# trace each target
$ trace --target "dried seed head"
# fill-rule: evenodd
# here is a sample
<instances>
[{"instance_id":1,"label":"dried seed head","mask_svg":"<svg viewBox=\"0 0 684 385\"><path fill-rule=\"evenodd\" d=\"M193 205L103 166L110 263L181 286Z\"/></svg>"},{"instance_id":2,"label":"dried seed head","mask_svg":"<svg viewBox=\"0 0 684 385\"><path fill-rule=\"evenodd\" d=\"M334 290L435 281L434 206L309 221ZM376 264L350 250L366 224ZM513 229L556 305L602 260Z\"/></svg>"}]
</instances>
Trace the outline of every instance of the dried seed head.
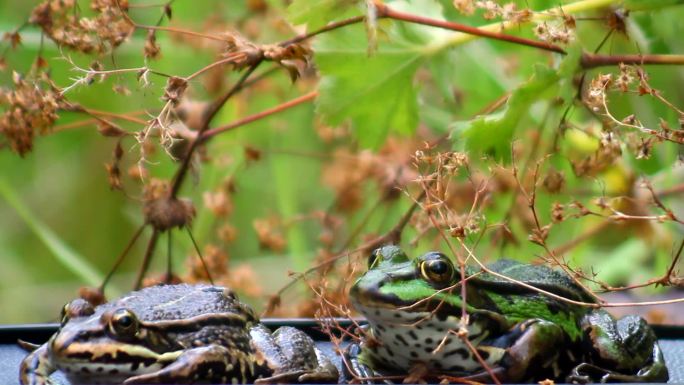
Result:
<instances>
[{"instance_id":1,"label":"dried seed head","mask_svg":"<svg viewBox=\"0 0 684 385\"><path fill-rule=\"evenodd\" d=\"M164 95L162 96L162 100L171 102L174 107L179 105L184 94L188 86L187 80L180 77L172 76L168 78L167 84L164 90Z\"/></svg>"},{"instance_id":2,"label":"dried seed head","mask_svg":"<svg viewBox=\"0 0 684 385\"><path fill-rule=\"evenodd\" d=\"M458 11L464 15L468 16L473 14L474 13L476 9L474 0L453 0L453 5Z\"/></svg>"},{"instance_id":3,"label":"dried seed head","mask_svg":"<svg viewBox=\"0 0 684 385\"><path fill-rule=\"evenodd\" d=\"M97 306L102 304L107 301L105 296L101 288L88 287L84 286L84 287L79 288L79 297L91 304L93 306Z\"/></svg>"},{"instance_id":4,"label":"dried seed head","mask_svg":"<svg viewBox=\"0 0 684 385\"><path fill-rule=\"evenodd\" d=\"M559 171L552 167L548 172L543 181L543 185L546 190L551 193L559 193L563 189L565 182L565 178L563 173Z\"/></svg>"},{"instance_id":5,"label":"dried seed head","mask_svg":"<svg viewBox=\"0 0 684 385\"><path fill-rule=\"evenodd\" d=\"M175 227L181 228L190 224L196 213L194 206L191 200L187 199L180 199L169 197L162 197L145 202L143 209L143 213L146 220L152 227L162 232Z\"/></svg>"},{"instance_id":6,"label":"dried seed head","mask_svg":"<svg viewBox=\"0 0 684 385\"><path fill-rule=\"evenodd\" d=\"M4 136L13 151L22 156L32 150L34 137L38 134L48 134L58 117L57 111L66 105L62 96L46 73L41 73L38 78L26 79L15 71L12 75L13 83L13 89L7 90L0 89L0 107L4 111L0 116L0 135Z\"/></svg>"},{"instance_id":7,"label":"dried seed head","mask_svg":"<svg viewBox=\"0 0 684 385\"><path fill-rule=\"evenodd\" d=\"M564 206L558 202L554 202L552 206L551 214L551 218L554 223L559 223L563 221L564 219Z\"/></svg>"},{"instance_id":8,"label":"dried seed head","mask_svg":"<svg viewBox=\"0 0 684 385\"><path fill-rule=\"evenodd\" d=\"M155 30L151 29L148 31L144 46L144 55L146 59L156 59L160 58L161 48L156 41L156 37Z\"/></svg>"},{"instance_id":9,"label":"dried seed head","mask_svg":"<svg viewBox=\"0 0 684 385\"><path fill-rule=\"evenodd\" d=\"M255 219L253 222L253 227L255 230L261 247L263 248L272 250L276 252L282 252L287 245L282 229L281 221L276 217L271 217L264 219Z\"/></svg>"},{"instance_id":10,"label":"dried seed head","mask_svg":"<svg viewBox=\"0 0 684 385\"><path fill-rule=\"evenodd\" d=\"M95 16L90 18L82 17L75 0L47 0L35 7L29 19L30 23L40 26L44 33L60 47L67 47L83 53L106 53L117 47L127 40L133 32L135 28L125 17L123 13L128 10L128 2L124 0L92 0L90 4Z\"/></svg>"},{"instance_id":11,"label":"dried seed head","mask_svg":"<svg viewBox=\"0 0 684 385\"><path fill-rule=\"evenodd\" d=\"M181 199L170 196L171 189L168 181L156 179L152 179L144 188L144 198L143 213L147 223L160 231L164 231L176 227L183 227L190 224L196 213L194 206L191 200L187 199Z\"/></svg>"}]
</instances>

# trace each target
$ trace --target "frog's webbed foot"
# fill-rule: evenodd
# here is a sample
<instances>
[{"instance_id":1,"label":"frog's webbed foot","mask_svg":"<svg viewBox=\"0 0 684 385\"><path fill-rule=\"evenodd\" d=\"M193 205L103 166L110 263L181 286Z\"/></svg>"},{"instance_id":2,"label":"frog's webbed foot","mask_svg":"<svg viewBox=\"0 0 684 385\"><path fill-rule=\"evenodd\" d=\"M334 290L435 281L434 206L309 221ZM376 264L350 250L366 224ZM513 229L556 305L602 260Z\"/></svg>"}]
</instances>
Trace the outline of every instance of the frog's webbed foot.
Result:
<instances>
[{"instance_id":1,"label":"frog's webbed foot","mask_svg":"<svg viewBox=\"0 0 684 385\"><path fill-rule=\"evenodd\" d=\"M34 350L21 361L20 368L19 381L21 385L44 385L53 383L48 376L56 370L50 362L47 349L47 343Z\"/></svg>"},{"instance_id":2,"label":"frog's webbed foot","mask_svg":"<svg viewBox=\"0 0 684 385\"><path fill-rule=\"evenodd\" d=\"M667 368L655 334L645 320L636 316L629 316L616 320L605 311L597 310L586 316L582 323L583 328L589 337L593 350L593 364L583 363L574 368L568 378L568 382L584 383L597 381L604 382L666 382L669 377Z\"/></svg>"},{"instance_id":3,"label":"frog's webbed foot","mask_svg":"<svg viewBox=\"0 0 684 385\"><path fill-rule=\"evenodd\" d=\"M593 382L610 383L622 382L629 383L666 382L669 377L662 353L657 343L653 349L653 362L633 374L624 373L602 368L596 365L585 363L580 364L574 368L569 376L567 377L566 382L571 383L584 384Z\"/></svg>"},{"instance_id":4,"label":"frog's webbed foot","mask_svg":"<svg viewBox=\"0 0 684 385\"><path fill-rule=\"evenodd\" d=\"M338 383L339 375L337 368L327 356L317 348L313 340L306 334L298 329L291 327L282 327L271 333L264 325L256 325L250 331L253 345L260 356L264 358L267 366L271 369L272 375L260 378L256 383L281 383L285 382L310 383Z\"/></svg>"},{"instance_id":5,"label":"frog's webbed foot","mask_svg":"<svg viewBox=\"0 0 684 385\"><path fill-rule=\"evenodd\" d=\"M376 371L361 361L363 361L361 358L362 351L361 346L357 343L351 343L345 350L342 356L343 378L344 382L349 382L353 381L356 383L367 384L365 385L380 383L389 384L393 384L395 383L388 379L379 380L385 375Z\"/></svg>"},{"instance_id":6,"label":"frog's webbed foot","mask_svg":"<svg viewBox=\"0 0 684 385\"><path fill-rule=\"evenodd\" d=\"M124 381L124 385L139 384L167 384L176 383L180 384L199 383L232 383L235 378L240 383L246 383L255 377L255 366L254 361L248 359L247 355L243 357L225 347L218 345L208 345L187 350L183 352L169 364L158 371L129 378Z\"/></svg>"},{"instance_id":7,"label":"frog's webbed foot","mask_svg":"<svg viewBox=\"0 0 684 385\"><path fill-rule=\"evenodd\" d=\"M309 383L313 384L330 383L338 383L339 375L337 368L327 356L317 348L314 349L318 358L318 366L313 369L307 369L293 370L285 372L268 377L261 378L254 381L255 384L293 383Z\"/></svg>"}]
</instances>

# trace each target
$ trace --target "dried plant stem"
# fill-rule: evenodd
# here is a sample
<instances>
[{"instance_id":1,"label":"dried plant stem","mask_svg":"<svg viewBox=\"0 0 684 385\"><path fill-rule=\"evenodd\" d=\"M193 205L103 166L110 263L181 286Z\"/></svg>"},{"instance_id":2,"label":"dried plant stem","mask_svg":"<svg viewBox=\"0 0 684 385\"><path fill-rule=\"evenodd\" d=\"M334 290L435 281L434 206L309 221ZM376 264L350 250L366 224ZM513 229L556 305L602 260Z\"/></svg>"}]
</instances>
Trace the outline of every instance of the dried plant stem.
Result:
<instances>
[{"instance_id":1,"label":"dried plant stem","mask_svg":"<svg viewBox=\"0 0 684 385\"><path fill-rule=\"evenodd\" d=\"M185 227L194 247L200 261L206 274L208 279L213 286L214 282L211 275L207 265L203 257L200 249L198 244L195 239L189 226L185 226Z\"/></svg>"},{"instance_id":2,"label":"dried plant stem","mask_svg":"<svg viewBox=\"0 0 684 385\"><path fill-rule=\"evenodd\" d=\"M243 53L238 52L238 53L233 54L212 63L198 70L192 74L184 78L187 82L211 69L223 65L228 64L235 63L237 59L246 57L247 56Z\"/></svg>"},{"instance_id":3,"label":"dried plant stem","mask_svg":"<svg viewBox=\"0 0 684 385\"><path fill-rule=\"evenodd\" d=\"M134 290L140 289L145 275L149 267L156 244L159 237L160 231L156 229L153 229L153 232L149 240L143 259L141 267L136 278L134 286Z\"/></svg>"},{"instance_id":4,"label":"dried plant stem","mask_svg":"<svg viewBox=\"0 0 684 385\"><path fill-rule=\"evenodd\" d=\"M376 1L376 6L378 18L388 18L418 24L431 26L464 33L470 35L489 38L540 49L542 50L565 54L565 51L560 47L551 43L523 38L494 31L487 30L458 23L429 18L394 10L382 3Z\"/></svg>"},{"instance_id":5,"label":"dried plant stem","mask_svg":"<svg viewBox=\"0 0 684 385\"><path fill-rule=\"evenodd\" d=\"M175 33L185 34L185 35L208 39L212 40L223 41L228 41L225 37L221 37L217 36L200 33L194 31L181 29L175 27L171 27L144 25L139 24L132 19L121 5L119 0L117 0L117 6L123 18L132 26L137 29L152 30L157 30ZM171 1L166 4L173 3Z\"/></svg>"},{"instance_id":6,"label":"dried plant stem","mask_svg":"<svg viewBox=\"0 0 684 385\"><path fill-rule=\"evenodd\" d=\"M134 123L145 125L147 124L147 121L134 117L132 113L122 114L88 108L80 106L80 111L84 112L95 117L96 120L99 117L104 117L116 119L123 120Z\"/></svg>"},{"instance_id":7,"label":"dried plant stem","mask_svg":"<svg viewBox=\"0 0 684 385\"><path fill-rule=\"evenodd\" d=\"M246 80L262 61L260 60L248 68L248 69L233 87L224 95L214 103L212 105L206 114L202 127L197 137L192 143L185 156L174 177L170 193L170 198L175 198L179 191L183 181L189 170L192 157L200 142L201 134L207 130L211 121L229 98L239 91ZM151 257L156 247L159 236L159 231L155 228L153 233L149 240L141 269L135 283L135 289L139 288L149 265ZM194 244L195 241L190 232L189 233ZM195 243L196 249L199 251L199 249Z\"/></svg>"},{"instance_id":8,"label":"dried plant stem","mask_svg":"<svg viewBox=\"0 0 684 385\"><path fill-rule=\"evenodd\" d=\"M202 125L195 140L194 139L183 159L174 177L171 192L171 197L176 197L187 173L194 153L201 142L205 141L204 136L209 130L209 125L218 112L227 101L240 90L247 79L261 63L261 59L250 66L230 90L212 104L207 111Z\"/></svg>"},{"instance_id":9,"label":"dried plant stem","mask_svg":"<svg viewBox=\"0 0 684 385\"><path fill-rule=\"evenodd\" d=\"M141 225L136 231L122 252L118 257L115 263L110 270L107 275L103 280L99 288L100 292L104 292L106 286L115 272L128 254L142 233L146 225Z\"/></svg>"},{"instance_id":10,"label":"dried plant stem","mask_svg":"<svg viewBox=\"0 0 684 385\"><path fill-rule=\"evenodd\" d=\"M286 46L302 42L320 34L327 32L350 25L362 22L366 20L365 16L357 16L331 23L317 30L299 35L292 38L279 43L279 46L285 47Z\"/></svg>"},{"instance_id":11,"label":"dried plant stem","mask_svg":"<svg viewBox=\"0 0 684 385\"><path fill-rule=\"evenodd\" d=\"M217 135L264 118L271 115L275 114L304 103L309 102L316 98L318 95L318 91L311 91L311 92L271 108L238 120L229 124L211 129L207 130L204 134L198 137L197 141L201 143L206 141Z\"/></svg>"},{"instance_id":12,"label":"dried plant stem","mask_svg":"<svg viewBox=\"0 0 684 385\"><path fill-rule=\"evenodd\" d=\"M582 54L580 64L585 69L589 69L604 66L609 66L621 64L634 65L684 65L684 55L652 54L654 55L644 54L616 55L609 55L590 53L586 52Z\"/></svg>"},{"instance_id":13,"label":"dried plant stem","mask_svg":"<svg viewBox=\"0 0 684 385\"><path fill-rule=\"evenodd\" d=\"M399 242L401 234L404 228L409 222L415 211L420 205L420 201L426 196L424 190L419 197L415 199L412 205L393 228L385 234L374 239L367 241L355 249L348 251L344 249L318 264L300 273L296 274L294 278L275 293L274 297L278 298L284 294L287 290L300 280L304 279L310 274L328 266L349 255L364 250L373 249L379 246L387 243L391 243L395 244Z\"/></svg>"},{"instance_id":14,"label":"dried plant stem","mask_svg":"<svg viewBox=\"0 0 684 385\"><path fill-rule=\"evenodd\" d=\"M679 260L684 249L684 238L679 246L679 247L668 268L665 273L661 277L648 280L644 283L631 285L627 286L617 287L613 287L603 284L602 285L606 290L611 292L618 291L623 291L628 290L655 285L660 285L667 286L672 285L672 279L674 274L674 270ZM679 300L674 301L679 303Z\"/></svg>"},{"instance_id":15,"label":"dried plant stem","mask_svg":"<svg viewBox=\"0 0 684 385\"><path fill-rule=\"evenodd\" d=\"M590 228L578 236L556 248L552 249L552 253L556 255L562 255L568 252L583 242L593 237L602 232L609 226L615 223L609 220L605 220L597 225Z\"/></svg>"}]
</instances>

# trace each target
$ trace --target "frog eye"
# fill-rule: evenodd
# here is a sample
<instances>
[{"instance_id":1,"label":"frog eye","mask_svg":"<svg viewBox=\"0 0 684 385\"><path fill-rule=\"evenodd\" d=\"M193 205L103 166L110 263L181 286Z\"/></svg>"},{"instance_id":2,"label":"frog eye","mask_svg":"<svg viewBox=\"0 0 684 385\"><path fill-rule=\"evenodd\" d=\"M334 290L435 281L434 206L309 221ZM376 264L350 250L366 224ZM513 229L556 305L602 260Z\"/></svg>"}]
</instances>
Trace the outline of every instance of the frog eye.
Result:
<instances>
[{"instance_id":1,"label":"frog eye","mask_svg":"<svg viewBox=\"0 0 684 385\"><path fill-rule=\"evenodd\" d=\"M433 283L442 285L450 282L454 275L454 267L450 260L444 254L438 253L429 253L423 257L423 260L420 265L420 270L423 278Z\"/></svg>"},{"instance_id":2,"label":"frog eye","mask_svg":"<svg viewBox=\"0 0 684 385\"><path fill-rule=\"evenodd\" d=\"M72 318L89 316L94 313L94 309L90 303L82 299L76 299L64 305L61 310L60 321L62 326L68 322Z\"/></svg>"},{"instance_id":3,"label":"frog eye","mask_svg":"<svg viewBox=\"0 0 684 385\"><path fill-rule=\"evenodd\" d=\"M137 332L139 323L136 316L130 311L126 309L117 309L112 315L109 322L109 326L110 330L114 335L119 336L134 336Z\"/></svg>"}]
</instances>

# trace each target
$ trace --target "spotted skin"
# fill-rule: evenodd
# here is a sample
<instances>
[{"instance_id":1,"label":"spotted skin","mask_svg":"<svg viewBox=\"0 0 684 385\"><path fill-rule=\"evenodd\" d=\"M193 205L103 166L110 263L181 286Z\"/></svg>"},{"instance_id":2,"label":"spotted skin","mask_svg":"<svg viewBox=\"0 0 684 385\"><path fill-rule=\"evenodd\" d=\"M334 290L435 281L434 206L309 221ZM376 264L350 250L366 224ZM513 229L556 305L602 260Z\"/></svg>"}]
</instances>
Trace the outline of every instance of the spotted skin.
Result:
<instances>
[{"instance_id":1,"label":"spotted skin","mask_svg":"<svg viewBox=\"0 0 684 385\"><path fill-rule=\"evenodd\" d=\"M62 371L72 384L207 383L249 383L275 376L291 375L295 380L308 379L307 374L315 376L317 382L337 382L337 371L326 356L316 350L314 342L303 333L286 332L265 349L266 345L254 342L254 329L261 335L271 335L251 309L239 301L233 292L226 288L215 286L182 284L157 286L143 289L93 309L77 301L64 308L65 318L59 331L22 361L19 376L21 385L44 385L50 383L49 375L56 370ZM279 359L271 359L273 354L279 354ZM288 341L291 336L296 342Z\"/></svg>"},{"instance_id":2,"label":"spotted skin","mask_svg":"<svg viewBox=\"0 0 684 385\"><path fill-rule=\"evenodd\" d=\"M617 320L604 311L571 304L531 289L535 288L575 301L593 302L594 298L564 273L544 266L526 265L511 261L500 261L491 266L490 270L524 283L527 287L501 278L494 274L466 269L466 302L461 296L460 275L447 256L433 251L411 261L397 246L385 246L373 252L369 261L369 270L357 280L350 290L351 301L355 308L367 318L369 325L367 334L372 337L350 347L345 353L347 377L368 382L378 376L406 376L411 368L423 368L427 377L438 382L443 375L481 382L534 382L547 379L580 383L593 382L667 382L668 374L663 357L652 329L640 317L627 317Z\"/></svg>"}]
</instances>

